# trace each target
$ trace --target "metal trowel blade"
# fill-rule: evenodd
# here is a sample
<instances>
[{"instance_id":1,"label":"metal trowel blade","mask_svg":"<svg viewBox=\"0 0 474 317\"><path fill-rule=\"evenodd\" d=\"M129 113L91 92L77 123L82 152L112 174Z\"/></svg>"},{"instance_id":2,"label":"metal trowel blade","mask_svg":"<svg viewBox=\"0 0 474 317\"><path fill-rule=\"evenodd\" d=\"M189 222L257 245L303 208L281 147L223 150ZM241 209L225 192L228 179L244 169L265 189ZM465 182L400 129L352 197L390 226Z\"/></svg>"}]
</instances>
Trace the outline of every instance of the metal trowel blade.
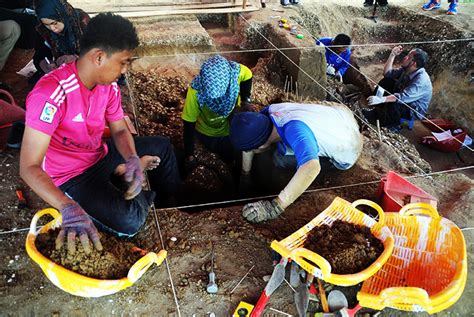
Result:
<instances>
[{"instance_id":1,"label":"metal trowel blade","mask_svg":"<svg viewBox=\"0 0 474 317\"><path fill-rule=\"evenodd\" d=\"M308 308L309 302L309 291L308 287L305 283L301 283L296 289L296 291L294 295L295 303L298 313L299 317L306 317L306 313Z\"/></svg>"}]
</instances>

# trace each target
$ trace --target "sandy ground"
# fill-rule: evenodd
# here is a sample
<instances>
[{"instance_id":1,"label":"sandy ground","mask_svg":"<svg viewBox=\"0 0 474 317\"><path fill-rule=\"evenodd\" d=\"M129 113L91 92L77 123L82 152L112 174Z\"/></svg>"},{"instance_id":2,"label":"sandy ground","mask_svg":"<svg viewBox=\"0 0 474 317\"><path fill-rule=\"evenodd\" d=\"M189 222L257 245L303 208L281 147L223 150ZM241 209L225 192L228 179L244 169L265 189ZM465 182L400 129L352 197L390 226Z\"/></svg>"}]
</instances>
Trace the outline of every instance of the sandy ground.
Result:
<instances>
[{"instance_id":1,"label":"sandy ground","mask_svg":"<svg viewBox=\"0 0 474 317\"><path fill-rule=\"evenodd\" d=\"M379 180L390 169L409 174L409 169L393 150L373 139L366 139L364 154L355 167L346 172L329 172L321 174L314 187L315 191L304 195L278 219L261 225L252 225L244 221L240 215L241 205L211 207L200 213L189 213L175 209L157 210L157 218L161 227L164 246L169 251L168 262L172 285L165 264L158 267L151 267L137 283L130 288L114 295L98 298L88 299L72 296L60 290L47 280L37 265L30 260L23 248L26 232L2 233L6 231L27 228L34 212L47 206L41 200L25 187L18 175L18 152L13 150L0 153L0 237L2 275L0 279L0 315L10 316L41 315L100 316L105 315L142 316L179 316L171 286L175 286L181 316L209 316L211 311L217 316L230 316L241 299L254 304L265 285L262 277L272 272L269 243L275 239L282 239L305 224L330 204L334 197L339 196L351 201L361 198L376 199L377 184L363 185L346 188L328 190L329 187ZM473 227L474 184L472 169L464 174L452 173L425 178L418 178L411 180L439 200L438 210L445 217L453 221L463 228ZM473 278L473 267L474 238L472 230L464 231L469 263L469 276L463 296L456 304L437 316L469 316L474 314L471 300L474 295ZM473 154L464 150L458 156L441 154L416 145L422 157L429 161L434 172L453 167L472 166ZM22 78L13 73L19 65L25 65L32 53L14 52L15 63L10 63L0 77L13 86L15 95L22 105L28 88ZM135 240L140 246L152 251L160 251L163 247L152 213L147 224ZM269 301L269 307L294 315L293 291L284 283ZM212 242L216 249L215 269L219 291L217 295L210 295L205 292ZM464 30L472 31L472 15L467 15L473 4L461 4L461 13L455 23L470 26ZM26 209L18 209L14 190L19 186L24 187L30 207ZM362 70L377 76L381 69L383 60L376 62L367 58L367 63L362 65ZM422 127L417 125L414 131L402 131L415 144L418 137L424 133ZM411 314L385 309L383 316L428 315L423 313ZM415 10L419 1L389 1L390 3L407 5ZM238 282L251 268L247 278L231 293ZM268 309L265 316L284 316ZM337 1L338 4L359 5L353 1ZM313 1L307 10L314 10L313 5L318 5L322 1ZM452 19L436 12L436 19ZM177 237L177 242L171 242L171 237Z\"/></svg>"}]
</instances>

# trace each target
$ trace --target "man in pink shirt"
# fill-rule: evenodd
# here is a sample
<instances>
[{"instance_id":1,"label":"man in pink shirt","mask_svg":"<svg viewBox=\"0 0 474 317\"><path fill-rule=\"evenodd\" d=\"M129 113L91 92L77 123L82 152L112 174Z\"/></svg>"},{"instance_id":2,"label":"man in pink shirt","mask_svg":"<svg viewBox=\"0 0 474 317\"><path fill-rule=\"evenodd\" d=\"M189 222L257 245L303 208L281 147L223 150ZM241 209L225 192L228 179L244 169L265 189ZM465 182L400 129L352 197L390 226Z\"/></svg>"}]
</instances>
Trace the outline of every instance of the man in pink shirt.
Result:
<instances>
[{"instance_id":1,"label":"man in pink shirt","mask_svg":"<svg viewBox=\"0 0 474 317\"><path fill-rule=\"evenodd\" d=\"M138 38L132 23L121 17L108 13L99 15L91 19L81 41L81 52L77 61L62 66L43 77L28 96L26 103L26 126L20 158L20 174L30 187L43 199L62 213L62 228L56 241L57 248L61 248L66 237L69 252L75 252L75 238L78 234L86 252L90 250L89 237L97 249L102 249L96 226L121 236L133 236L145 222L149 207L154 200L155 192L141 191L144 178L143 170L152 168L149 174L151 186L164 196L172 194L179 188L180 181L173 149L168 139L159 136L153 137L132 138L125 122L121 105L121 95L116 81L129 67L133 49L138 46ZM103 142L102 137L106 122L110 128L113 141Z\"/></svg>"}]
</instances>

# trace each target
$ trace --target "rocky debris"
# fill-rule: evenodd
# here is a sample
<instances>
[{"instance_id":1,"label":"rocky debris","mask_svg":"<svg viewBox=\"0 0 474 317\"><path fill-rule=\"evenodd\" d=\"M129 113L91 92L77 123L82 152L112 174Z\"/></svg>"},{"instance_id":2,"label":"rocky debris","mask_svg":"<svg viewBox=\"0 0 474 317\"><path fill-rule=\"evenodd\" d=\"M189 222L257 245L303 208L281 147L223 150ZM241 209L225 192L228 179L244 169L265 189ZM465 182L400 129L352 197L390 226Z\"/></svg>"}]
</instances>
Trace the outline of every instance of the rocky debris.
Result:
<instances>
[{"instance_id":1,"label":"rocky debris","mask_svg":"<svg viewBox=\"0 0 474 317\"><path fill-rule=\"evenodd\" d=\"M136 108L140 131L144 135L161 135L169 137L175 145L182 144L182 124L181 115L184 104L187 89L189 83L182 77L164 77L152 70L147 72L142 72L132 73L131 78L131 86L133 93L133 101Z\"/></svg>"}]
</instances>

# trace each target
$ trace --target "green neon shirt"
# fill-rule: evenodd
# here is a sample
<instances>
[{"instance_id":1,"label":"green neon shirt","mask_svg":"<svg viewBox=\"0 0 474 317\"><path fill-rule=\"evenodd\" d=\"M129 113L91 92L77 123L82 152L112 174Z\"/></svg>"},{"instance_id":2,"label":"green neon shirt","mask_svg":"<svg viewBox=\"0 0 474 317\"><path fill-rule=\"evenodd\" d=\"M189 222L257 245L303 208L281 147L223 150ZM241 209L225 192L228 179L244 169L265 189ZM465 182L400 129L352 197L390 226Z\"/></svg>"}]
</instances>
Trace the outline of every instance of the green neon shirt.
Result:
<instances>
[{"instance_id":1,"label":"green neon shirt","mask_svg":"<svg viewBox=\"0 0 474 317\"><path fill-rule=\"evenodd\" d=\"M225 136L229 135L229 124L228 117L222 116L212 111L205 105L201 108L199 107L198 96L198 91L189 86L187 93L184 108L182 115L182 119L189 122L196 122L196 130L201 133L208 136L215 137ZM240 64L240 71L238 79L238 83L248 80L252 78L252 73L250 69L244 65ZM240 93L237 99L236 106L240 107Z\"/></svg>"}]
</instances>

